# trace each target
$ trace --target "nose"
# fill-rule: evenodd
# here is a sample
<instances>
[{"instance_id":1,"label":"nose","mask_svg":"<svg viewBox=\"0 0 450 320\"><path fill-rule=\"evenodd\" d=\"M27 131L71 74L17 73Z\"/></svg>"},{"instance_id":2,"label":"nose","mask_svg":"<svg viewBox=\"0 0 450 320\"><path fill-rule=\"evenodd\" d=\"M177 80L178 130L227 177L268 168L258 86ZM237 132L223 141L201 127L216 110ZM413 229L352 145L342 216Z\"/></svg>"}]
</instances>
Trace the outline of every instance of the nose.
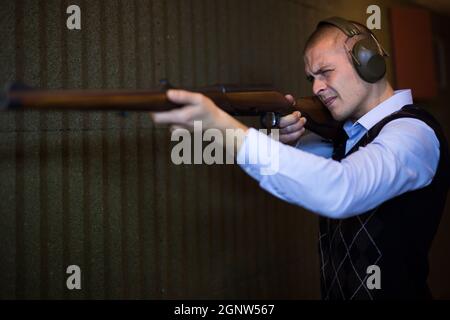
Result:
<instances>
[{"instance_id":1,"label":"nose","mask_svg":"<svg viewBox=\"0 0 450 320\"><path fill-rule=\"evenodd\" d=\"M325 82L322 80L318 79L314 79L313 86L312 90L315 95L319 95L322 90L325 90L326 86Z\"/></svg>"}]
</instances>

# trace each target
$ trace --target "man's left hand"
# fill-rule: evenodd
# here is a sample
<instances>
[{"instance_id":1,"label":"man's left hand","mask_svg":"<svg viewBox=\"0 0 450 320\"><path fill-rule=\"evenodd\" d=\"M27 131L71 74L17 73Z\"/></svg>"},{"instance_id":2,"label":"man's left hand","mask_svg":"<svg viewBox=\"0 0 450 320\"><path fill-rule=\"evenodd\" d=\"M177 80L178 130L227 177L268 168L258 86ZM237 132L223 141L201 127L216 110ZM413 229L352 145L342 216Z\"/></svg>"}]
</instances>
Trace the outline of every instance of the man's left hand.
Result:
<instances>
[{"instance_id":1,"label":"man's left hand","mask_svg":"<svg viewBox=\"0 0 450 320\"><path fill-rule=\"evenodd\" d=\"M248 129L246 126L231 116L221 109L210 99L203 94L191 92L183 90L168 90L167 95L168 99L173 102L182 105L182 107L165 112L150 113L154 122L158 124L168 124L172 126L172 129L181 127L193 131L194 129L194 121L201 121L203 130L214 128L221 130L224 134L226 129L242 129L245 133Z\"/></svg>"}]
</instances>

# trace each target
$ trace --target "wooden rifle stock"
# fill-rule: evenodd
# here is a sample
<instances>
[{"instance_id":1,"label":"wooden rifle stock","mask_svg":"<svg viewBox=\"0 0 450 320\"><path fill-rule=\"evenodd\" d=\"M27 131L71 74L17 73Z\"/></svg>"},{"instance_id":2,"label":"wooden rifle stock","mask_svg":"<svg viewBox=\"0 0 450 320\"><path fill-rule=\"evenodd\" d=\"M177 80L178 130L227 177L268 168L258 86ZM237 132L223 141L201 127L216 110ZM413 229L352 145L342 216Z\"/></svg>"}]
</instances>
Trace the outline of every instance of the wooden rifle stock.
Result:
<instances>
[{"instance_id":1,"label":"wooden rifle stock","mask_svg":"<svg viewBox=\"0 0 450 320\"><path fill-rule=\"evenodd\" d=\"M169 101L166 96L167 84L164 88L156 90L39 90L19 85L13 85L7 91L2 106L2 110L51 110L106 111L141 111L154 112L170 110L181 106ZM327 139L333 140L339 136L341 125L332 118L329 112L316 97L308 97L297 99L295 107L286 99L282 93L263 87L246 87L217 85L216 86L190 90L196 92L202 93L215 102L218 106L231 115L240 116L260 116L263 124L266 128L273 128L277 126L280 117L298 110L307 118L306 128Z\"/></svg>"}]
</instances>

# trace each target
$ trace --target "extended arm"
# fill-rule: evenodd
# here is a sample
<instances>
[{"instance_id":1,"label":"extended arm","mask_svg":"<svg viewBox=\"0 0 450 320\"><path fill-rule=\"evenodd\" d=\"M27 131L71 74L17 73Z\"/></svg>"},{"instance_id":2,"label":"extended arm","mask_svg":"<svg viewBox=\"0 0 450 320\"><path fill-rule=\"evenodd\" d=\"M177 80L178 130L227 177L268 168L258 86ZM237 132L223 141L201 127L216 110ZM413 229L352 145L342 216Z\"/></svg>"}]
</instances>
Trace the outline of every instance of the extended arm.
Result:
<instances>
[{"instance_id":1,"label":"extended arm","mask_svg":"<svg viewBox=\"0 0 450 320\"><path fill-rule=\"evenodd\" d=\"M328 217L335 218L344 218L362 213L375 207L386 200L408 191L423 187L430 183L435 173L439 157L439 143L432 129L417 119L397 119L386 125L373 142L339 162L318 156L281 144L279 146L279 154L272 155L266 150L269 138L250 128L237 159L243 158L244 152L258 153L252 157L261 160L256 164L245 164L241 165L245 171L259 181L261 187L282 199ZM278 172L272 175L260 175L261 166L267 166L277 161Z\"/></svg>"}]
</instances>

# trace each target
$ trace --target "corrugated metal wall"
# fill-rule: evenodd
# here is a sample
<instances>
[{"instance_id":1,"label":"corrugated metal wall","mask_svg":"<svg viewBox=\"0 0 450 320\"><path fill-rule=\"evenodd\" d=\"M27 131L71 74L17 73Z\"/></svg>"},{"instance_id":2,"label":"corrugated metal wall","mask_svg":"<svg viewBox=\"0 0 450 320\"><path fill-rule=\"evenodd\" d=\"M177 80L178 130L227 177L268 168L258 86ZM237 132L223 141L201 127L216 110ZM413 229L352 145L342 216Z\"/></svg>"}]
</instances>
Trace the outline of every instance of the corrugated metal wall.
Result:
<instances>
[{"instance_id":1,"label":"corrugated metal wall","mask_svg":"<svg viewBox=\"0 0 450 320\"><path fill-rule=\"evenodd\" d=\"M257 185L236 166L174 166L170 160L170 137L167 128L154 128L146 114L134 114L124 119L113 113L62 113L9 112L0 114L0 213L0 298L284 298L318 297L318 263L316 253L316 219L300 209L285 204L258 189ZM294 1L191 1L105 0L101 1L31 0L5 0L0 2L1 52L0 85L19 79L33 86L53 88L140 88L155 87L161 78L168 78L177 86L197 86L215 83L273 83L284 90L296 93L307 85L303 82L301 55L296 53L308 33L312 30L317 14L312 6ZM66 8L71 4L79 4L82 14L82 31L69 31L66 27ZM66 287L66 267L72 264L79 265L82 271L82 290L69 291Z\"/></svg>"}]
</instances>

